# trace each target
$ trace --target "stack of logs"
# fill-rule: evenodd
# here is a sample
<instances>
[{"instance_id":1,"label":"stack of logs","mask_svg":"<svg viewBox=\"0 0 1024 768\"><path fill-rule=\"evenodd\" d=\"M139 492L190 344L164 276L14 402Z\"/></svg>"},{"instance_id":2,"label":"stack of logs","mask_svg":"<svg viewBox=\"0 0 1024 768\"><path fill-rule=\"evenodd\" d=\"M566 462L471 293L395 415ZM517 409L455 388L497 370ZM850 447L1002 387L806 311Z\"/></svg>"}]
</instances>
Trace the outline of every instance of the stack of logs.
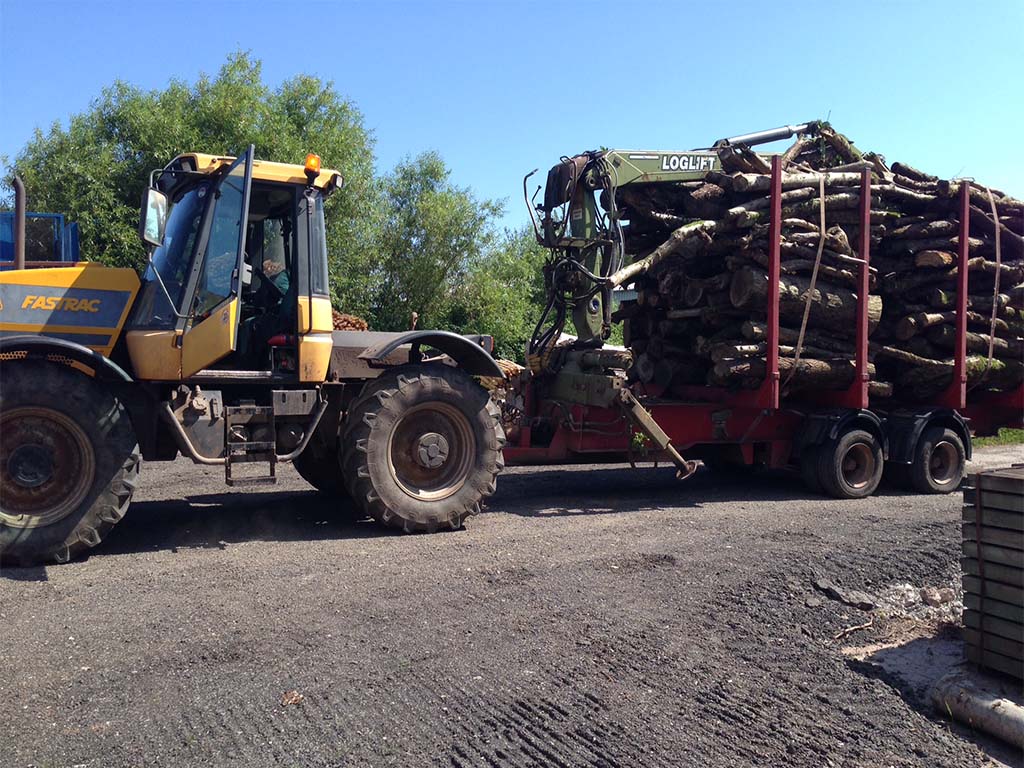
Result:
<instances>
[{"instance_id":1,"label":"stack of logs","mask_svg":"<svg viewBox=\"0 0 1024 768\"><path fill-rule=\"evenodd\" d=\"M971 182L945 182L898 162L889 167L879 155L861 153L826 123L815 123L783 155L779 356L783 394L813 389L844 389L853 382L859 260L861 168L868 168L872 174L869 314L871 397L907 401L934 396L952 381L960 183L970 183L968 387L1007 390L1024 383L1024 203ZM695 182L634 184L615 191L623 216L627 258L634 261L619 272L633 280L638 299L622 303L612 318L624 321L625 342L637 359L629 376L668 392L693 384L756 389L765 372L770 165L744 146L731 146L718 151L724 169ZM824 186L825 229L820 228L822 182Z\"/></svg>"},{"instance_id":2,"label":"stack of logs","mask_svg":"<svg viewBox=\"0 0 1024 768\"><path fill-rule=\"evenodd\" d=\"M364 331L368 330L368 325L366 321L360 317L344 313L337 310L332 310L333 326L334 330L341 330Z\"/></svg>"}]
</instances>

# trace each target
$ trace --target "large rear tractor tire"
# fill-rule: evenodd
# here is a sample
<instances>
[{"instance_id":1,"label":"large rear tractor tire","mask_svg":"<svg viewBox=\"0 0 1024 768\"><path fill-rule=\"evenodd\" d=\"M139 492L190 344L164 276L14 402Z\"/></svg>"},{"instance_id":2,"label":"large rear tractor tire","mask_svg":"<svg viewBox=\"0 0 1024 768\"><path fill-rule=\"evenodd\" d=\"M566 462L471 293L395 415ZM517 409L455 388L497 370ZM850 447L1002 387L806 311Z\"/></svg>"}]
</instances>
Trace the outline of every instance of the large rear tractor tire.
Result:
<instances>
[{"instance_id":1,"label":"large rear tractor tire","mask_svg":"<svg viewBox=\"0 0 1024 768\"><path fill-rule=\"evenodd\" d=\"M320 492L343 499L349 499L343 478L339 459L340 443L337 434L337 418L335 424L328 426L322 422L303 452L293 460L293 465L301 477Z\"/></svg>"},{"instance_id":2,"label":"large rear tractor tire","mask_svg":"<svg viewBox=\"0 0 1024 768\"><path fill-rule=\"evenodd\" d=\"M101 384L63 364L30 360L5 365L0 393L0 565L32 565L49 561L64 562L99 544L126 512L138 480L141 456L127 410Z\"/></svg>"},{"instance_id":3,"label":"large rear tractor tire","mask_svg":"<svg viewBox=\"0 0 1024 768\"><path fill-rule=\"evenodd\" d=\"M818 446L806 446L800 455L799 467L801 478L808 490L816 494L823 494L824 491L819 470L820 456L818 452Z\"/></svg>"},{"instance_id":4,"label":"large rear tractor tire","mask_svg":"<svg viewBox=\"0 0 1024 768\"><path fill-rule=\"evenodd\" d=\"M483 388L462 370L439 364L406 366L387 373L370 383L348 412L343 440L343 470L348 489L356 503L378 522L408 532L432 532L442 529L459 530L467 517L480 511L481 502L495 492L497 474L505 467L502 452L505 442L499 411Z\"/></svg>"},{"instance_id":5,"label":"large rear tractor tire","mask_svg":"<svg viewBox=\"0 0 1024 768\"><path fill-rule=\"evenodd\" d=\"M822 445L819 455L818 475L822 488L826 494L835 498L850 499L869 497L877 488L881 480L884 466L882 448L877 438L865 430L854 429L845 433L833 441L829 441Z\"/></svg>"},{"instance_id":6,"label":"large rear tractor tire","mask_svg":"<svg viewBox=\"0 0 1024 768\"><path fill-rule=\"evenodd\" d=\"M909 476L912 487L920 493L943 494L955 491L959 486L965 472L966 452L961 438L953 430L936 425L926 429L917 443L913 461L909 468Z\"/></svg>"}]
</instances>

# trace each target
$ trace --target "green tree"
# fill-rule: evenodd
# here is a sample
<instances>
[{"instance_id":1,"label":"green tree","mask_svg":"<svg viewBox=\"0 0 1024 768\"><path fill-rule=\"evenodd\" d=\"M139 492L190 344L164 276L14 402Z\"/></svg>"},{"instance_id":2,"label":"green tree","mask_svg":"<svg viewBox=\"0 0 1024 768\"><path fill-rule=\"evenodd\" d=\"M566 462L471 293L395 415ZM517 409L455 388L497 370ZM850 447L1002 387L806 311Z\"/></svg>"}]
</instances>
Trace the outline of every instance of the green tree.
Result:
<instances>
[{"instance_id":1,"label":"green tree","mask_svg":"<svg viewBox=\"0 0 1024 768\"><path fill-rule=\"evenodd\" d=\"M347 180L344 188L329 199L326 208L333 289L336 303L354 312L368 312L379 190L373 176L373 141L356 106L339 95L332 83L301 74L272 89L262 81L260 62L243 51L231 55L214 78L203 74L194 85L175 79L162 90L144 91L120 80L104 90L87 111L71 117L66 128L56 123L46 132L38 131L12 164L25 181L32 209L62 212L80 224L82 257L118 266L141 266L144 254L136 235L139 199L151 172L182 152L193 151L224 155L238 153L253 142L261 159L300 163L309 151L320 155L325 166L339 169Z\"/></svg>"},{"instance_id":2,"label":"green tree","mask_svg":"<svg viewBox=\"0 0 1024 768\"><path fill-rule=\"evenodd\" d=\"M493 201L477 199L468 188L457 187L450 181L450 172L436 152L427 152L413 159L404 160L382 181L383 204L377 242L378 261L373 271L374 297L371 326L383 330L408 329L413 311L419 315L419 327L442 326L450 315L461 285L476 270L493 240L491 219L501 213L501 205Z\"/></svg>"},{"instance_id":3,"label":"green tree","mask_svg":"<svg viewBox=\"0 0 1024 768\"><path fill-rule=\"evenodd\" d=\"M537 243L533 230L529 227L519 230L507 230L487 251L457 288L444 328L463 333L486 333L495 338L495 355L523 362L526 345L543 310L546 297L544 286L543 267L548 251Z\"/></svg>"}]
</instances>

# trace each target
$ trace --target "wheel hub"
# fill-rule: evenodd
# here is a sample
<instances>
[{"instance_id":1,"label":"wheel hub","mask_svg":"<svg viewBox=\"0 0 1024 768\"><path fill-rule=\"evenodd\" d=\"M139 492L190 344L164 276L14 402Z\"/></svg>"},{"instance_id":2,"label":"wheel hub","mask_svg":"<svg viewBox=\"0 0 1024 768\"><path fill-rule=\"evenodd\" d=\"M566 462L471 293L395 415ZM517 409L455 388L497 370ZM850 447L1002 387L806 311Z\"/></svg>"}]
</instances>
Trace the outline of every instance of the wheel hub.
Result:
<instances>
[{"instance_id":1,"label":"wheel hub","mask_svg":"<svg viewBox=\"0 0 1024 768\"><path fill-rule=\"evenodd\" d=\"M7 463L7 471L14 482L23 488L32 489L41 486L52 478L54 457L52 451L47 446L31 443L26 443L19 446L12 451Z\"/></svg>"},{"instance_id":2,"label":"wheel hub","mask_svg":"<svg viewBox=\"0 0 1024 768\"><path fill-rule=\"evenodd\" d=\"M419 501L438 501L454 494L463 486L470 471L475 450L475 440L468 419L455 407L444 402L433 401L419 404L409 409L395 426L389 438L388 452L389 466L395 480L406 494Z\"/></svg>"},{"instance_id":3,"label":"wheel hub","mask_svg":"<svg viewBox=\"0 0 1024 768\"><path fill-rule=\"evenodd\" d=\"M953 444L947 441L942 441L935 445L929 460L929 470L934 481L940 484L949 484L957 474L959 464L957 451Z\"/></svg>"},{"instance_id":4,"label":"wheel hub","mask_svg":"<svg viewBox=\"0 0 1024 768\"><path fill-rule=\"evenodd\" d=\"M875 466L875 459L869 446L862 443L856 443L850 447L842 461L842 472L847 483L854 488L860 488L866 485L874 474Z\"/></svg>"},{"instance_id":5,"label":"wheel hub","mask_svg":"<svg viewBox=\"0 0 1024 768\"><path fill-rule=\"evenodd\" d=\"M442 466L448 458L449 452L449 445L444 436L435 432L429 432L422 435L419 439L417 449L416 458L420 466L429 469L436 469Z\"/></svg>"},{"instance_id":6,"label":"wheel hub","mask_svg":"<svg viewBox=\"0 0 1024 768\"><path fill-rule=\"evenodd\" d=\"M95 453L91 442L79 424L65 413L43 406L28 406L5 410L0 416L0 494L0 523L17 528L31 528L53 524L62 519L79 507L88 495L95 475Z\"/></svg>"}]
</instances>

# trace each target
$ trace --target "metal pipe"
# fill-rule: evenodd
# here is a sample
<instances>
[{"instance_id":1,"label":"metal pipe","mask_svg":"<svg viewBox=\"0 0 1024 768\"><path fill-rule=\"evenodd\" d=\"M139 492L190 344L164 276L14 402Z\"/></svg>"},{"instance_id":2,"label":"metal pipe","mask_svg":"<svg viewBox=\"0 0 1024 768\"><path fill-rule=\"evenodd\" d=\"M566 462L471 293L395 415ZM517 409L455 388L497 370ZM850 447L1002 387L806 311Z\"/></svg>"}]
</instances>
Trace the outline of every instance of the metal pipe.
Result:
<instances>
[{"instance_id":1,"label":"metal pipe","mask_svg":"<svg viewBox=\"0 0 1024 768\"><path fill-rule=\"evenodd\" d=\"M780 280L782 209L781 157L776 155L772 158L771 173L770 220L769 227L769 286L767 300L766 376L759 392L759 404L762 408L772 410L778 409L780 394L779 356Z\"/></svg>"},{"instance_id":2,"label":"metal pipe","mask_svg":"<svg viewBox=\"0 0 1024 768\"><path fill-rule=\"evenodd\" d=\"M960 180L959 225L957 261L957 281L954 362L952 380L941 399L943 405L956 409L965 408L967 390L966 347L968 287L969 276L967 266L969 258L970 208L969 180Z\"/></svg>"},{"instance_id":3,"label":"metal pipe","mask_svg":"<svg viewBox=\"0 0 1024 768\"><path fill-rule=\"evenodd\" d=\"M196 450L184 429L174 415L169 403L163 401L161 409L161 414L174 431L179 447L195 462L206 465L222 465L226 464L226 458L214 458L201 455ZM296 449L286 455L277 455L276 461L280 463L291 462L305 450L318 426L328 406L328 400L324 399L320 402L302 439Z\"/></svg>"},{"instance_id":4,"label":"metal pipe","mask_svg":"<svg viewBox=\"0 0 1024 768\"><path fill-rule=\"evenodd\" d=\"M746 134L721 140L718 144L737 144L741 143L751 146L789 138L799 133L806 131L810 124L810 122L792 126L788 125L773 129Z\"/></svg>"},{"instance_id":5,"label":"metal pipe","mask_svg":"<svg viewBox=\"0 0 1024 768\"><path fill-rule=\"evenodd\" d=\"M277 456L276 461L280 463L284 463L291 462L303 452L306 448L317 428L328 406L328 399L323 399L319 404L317 409L310 424L298 446L294 450L288 454Z\"/></svg>"},{"instance_id":6,"label":"metal pipe","mask_svg":"<svg viewBox=\"0 0 1024 768\"><path fill-rule=\"evenodd\" d=\"M868 306L870 295L870 256L871 234L871 169L865 168L861 171L860 194L860 224L858 253L862 260L858 278L858 292L856 346L856 371L855 380L848 389L856 398L856 404L850 403L853 408L866 409L869 405L869 329Z\"/></svg>"},{"instance_id":7,"label":"metal pipe","mask_svg":"<svg viewBox=\"0 0 1024 768\"><path fill-rule=\"evenodd\" d=\"M21 178L15 174L13 180L15 199L14 234L14 269L19 270L25 268L26 215L26 196L24 184Z\"/></svg>"},{"instance_id":8,"label":"metal pipe","mask_svg":"<svg viewBox=\"0 0 1024 768\"><path fill-rule=\"evenodd\" d=\"M223 466L226 462L226 458L212 458L204 456L198 453L185 432L183 428L174 415L169 403L163 401L160 413L172 428L175 434L179 448L184 450L192 460L198 463L206 465L219 465Z\"/></svg>"}]
</instances>

